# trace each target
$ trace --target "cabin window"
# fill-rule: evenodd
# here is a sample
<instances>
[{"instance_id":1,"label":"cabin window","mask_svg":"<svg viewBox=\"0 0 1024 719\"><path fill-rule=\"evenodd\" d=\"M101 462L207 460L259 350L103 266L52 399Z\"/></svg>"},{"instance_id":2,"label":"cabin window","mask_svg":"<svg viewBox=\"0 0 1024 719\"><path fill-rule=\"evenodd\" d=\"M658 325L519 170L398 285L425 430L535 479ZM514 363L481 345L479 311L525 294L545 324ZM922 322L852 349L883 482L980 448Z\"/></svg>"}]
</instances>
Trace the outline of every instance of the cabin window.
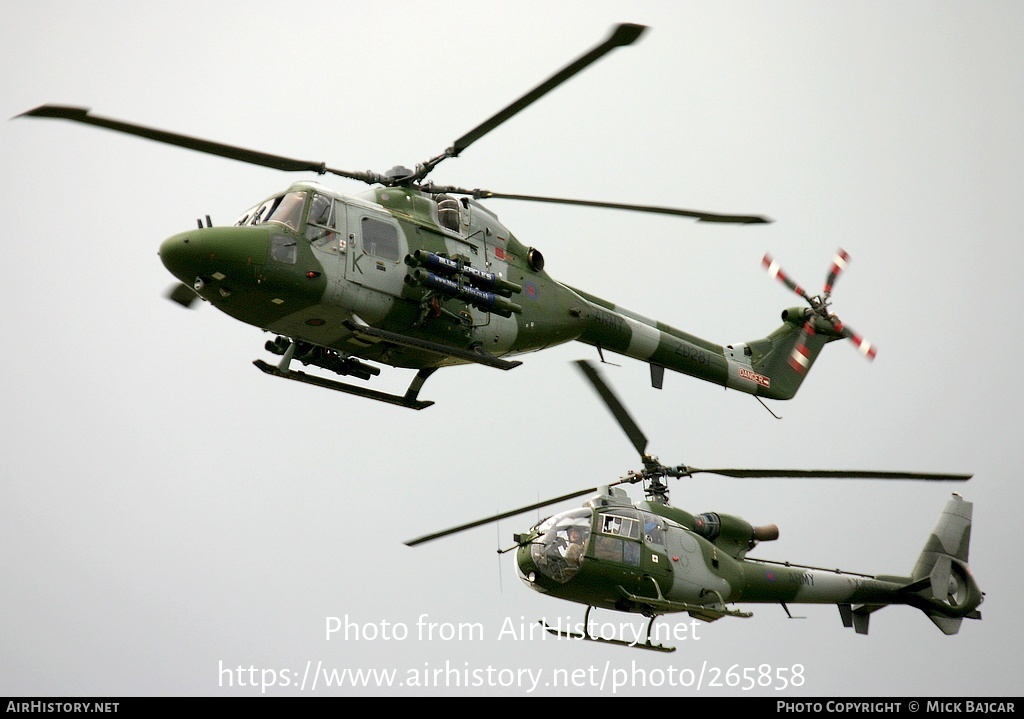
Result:
<instances>
[{"instance_id":1,"label":"cabin window","mask_svg":"<svg viewBox=\"0 0 1024 719\"><path fill-rule=\"evenodd\" d=\"M390 223L370 217L363 217L361 221L363 250L368 254L398 262L400 258L398 228Z\"/></svg>"},{"instance_id":2,"label":"cabin window","mask_svg":"<svg viewBox=\"0 0 1024 719\"><path fill-rule=\"evenodd\" d=\"M459 203L457 199L448 195L441 194L437 196L437 211L439 223L445 228L457 231L459 230L461 216Z\"/></svg>"},{"instance_id":3,"label":"cabin window","mask_svg":"<svg viewBox=\"0 0 1024 719\"><path fill-rule=\"evenodd\" d=\"M627 537L634 539L640 539L640 523L638 515L634 512L626 510L615 510L601 515L600 531L604 534Z\"/></svg>"},{"instance_id":4,"label":"cabin window","mask_svg":"<svg viewBox=\"0 0 1024 719\"><path fill-rule=\"evenodd\" d=\"M295 264L297 261L297 242L293 237L285 235L273 234L271 238L270 255L271 259L288 264Z\"/></svg>"},{"instance_id":5,"label":"cabin window","mask_svg":"<svg viewBox=\"0 0 1024 719\"><path fill-rule=\"evenodd\" d=\"M607 536L596 536L594 540L594 555L596 559L618 563L623 563L634 566L640 566L640 543L625 540Z\"/></svg>"},{"instance_id":6,"label":"cabin window","mask_svg":"<svg viewBox=\"0 0 1024 719\"><path fill-rule=\"evenodd\" d=\"M622 557L622 540L603 536L595 537L594 548L595 557L602 560L620 562Z\"/></svg>"},{"instance_id":7,"label":"cabin window","mask_svg":"<svg viewBox=\"0 0 1024 719\"><path fill-rule=\"evenodd\" d=\"M640 553L641 545L635 542L625 541L623 544L623 562L633 566L640 566Z\"/></svg>"}]
</instances>

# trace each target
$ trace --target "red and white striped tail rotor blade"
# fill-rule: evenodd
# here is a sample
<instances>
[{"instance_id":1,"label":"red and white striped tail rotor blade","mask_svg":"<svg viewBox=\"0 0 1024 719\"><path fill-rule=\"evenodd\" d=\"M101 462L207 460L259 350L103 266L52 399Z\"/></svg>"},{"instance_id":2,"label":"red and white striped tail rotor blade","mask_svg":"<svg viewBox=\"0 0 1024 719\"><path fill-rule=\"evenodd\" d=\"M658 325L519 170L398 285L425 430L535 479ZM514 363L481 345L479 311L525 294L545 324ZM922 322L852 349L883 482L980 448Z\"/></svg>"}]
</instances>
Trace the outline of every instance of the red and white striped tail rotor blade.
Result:
<instances>
[{"instance_id":1,"label":"red and white striped tail rotor blade","mask_svg":"<svg viewBox=\"0 0 1024 719\"><path fill-rule=\"evenodd\" d=\"M801 287L789 278L778 264L767 252L762 259L762 265L770 275L777 279L784 284L791 290L809 302L810 298L802 287Z\"/></svg>"},{"instance_id":2,"label":"red and white striped tail rotor blade","mask_svg":"<svg viewBox=\"0 0 1024 719\"><path fill-rule=\"evenodd\" d=\"M824 287L824 291L825 295L830 295L834 285L838 277L846 267L849 260L849 255L840 247L833 259L829 274L826 279Z\"/></svg>"},{"instance_id":3,"label":"red and white striped tail rotor blade","mask_svg":"<svg viewBox=\"0 0 1024 719\"><path fill-rule=\"evenodd\" d=\"M851 340L857 348L860 353L870 361L874 359L877 353L877 348L870 342L846 326L842 330L842 334Z\"/></svg>"},{"instance_id":4,"label":"red and white striped tail rotor blade","mask_svg":"<svg viewBox=\"0 0 1024 719\"><path fill-rule=\"evenodd\" d=\"M801 374L806 373L809 367L811 361L809 348L807 346L807 341L809 337L814 335L815 332L810 319L804 325L800 335L788 361L790 367Z\"/></svg>"}]
</instances>

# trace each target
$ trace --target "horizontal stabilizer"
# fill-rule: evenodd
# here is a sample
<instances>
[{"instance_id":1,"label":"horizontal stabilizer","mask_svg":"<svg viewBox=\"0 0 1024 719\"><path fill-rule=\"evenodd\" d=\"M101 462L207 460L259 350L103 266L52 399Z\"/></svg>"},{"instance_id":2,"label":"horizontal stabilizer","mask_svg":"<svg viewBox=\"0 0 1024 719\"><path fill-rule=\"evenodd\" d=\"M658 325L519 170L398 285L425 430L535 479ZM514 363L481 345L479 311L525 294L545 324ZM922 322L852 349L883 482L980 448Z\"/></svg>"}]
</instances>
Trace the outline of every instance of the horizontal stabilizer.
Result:
<instances>
[{"instance_id":1,"label":"horizontal stabilizer","mask_svg":"<svg viewBox=\"0 0 1024 719\"><path fill-rule=\"evenodd\" d=\"M945 635L955 635L959 631L962 619L958 617L952 618L934 614L928 614L929 618Z\"/></svg>"},{"instance_id":2,"label":"horizontal stabilizer","mask_svg":"<svg viewBox=\"0 0 1024 719\"><path fill-rule=\"evenodd\" d=\"M868 634L870 614L882 608L887 605L881 604L869 604L861 605L855 608L849 604L837 604L844 627L849 628L854 628L856 633L864 635Z\"/></svg>"},{"instance_id":3,"label":"horizontal stabilizer","mask_svg":"<svg viewBox=\"0 0 1024 719\"><path fill-rule=\"evenodd\" d=\"M932 582L930 577L925 577L925 578L911 583L901 588L900 592L907 594L912 594L931 588Z\"/></svg>"}]
</instances>

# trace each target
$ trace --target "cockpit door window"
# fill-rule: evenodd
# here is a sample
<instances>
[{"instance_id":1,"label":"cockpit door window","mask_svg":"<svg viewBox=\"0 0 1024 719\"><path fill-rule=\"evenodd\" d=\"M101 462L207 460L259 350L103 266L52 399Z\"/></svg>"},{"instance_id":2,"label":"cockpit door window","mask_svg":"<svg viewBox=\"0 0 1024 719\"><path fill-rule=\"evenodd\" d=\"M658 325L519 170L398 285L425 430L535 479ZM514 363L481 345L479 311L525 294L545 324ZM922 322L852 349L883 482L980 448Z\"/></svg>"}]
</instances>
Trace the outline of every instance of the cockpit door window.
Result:
<instances>
[{"instance_id":1,"label":"cockpit door window","mask_svg":"<svg viewBox=\"0 0 1024 719\"><path fill-rule=\"evenodd\" d=\"M615 509L598 516L598 531L603 535L596 538L594 548L596 558L614 562L619 562L638 567L640 563L640 544L636 541L641 538L641 526L639 513L630 509Z\"/></svg>"},{"instance_id":2,"label":"cockpit door window","mask_svg":"<svg viewBox=\"0 0 1024 719\"><path fill-rule=\"evenodd\" d=\"M644 541L648 544L654 545L660 548L664 548L665 544L665 526L661 518L656 515L645 513L642 516L644 524Z\"/></svg>"},{"instance_id":3,"label":"cockpit door window","mask_svg":"<svg viewBox=\"0 0 1024 719\"><path fill-rule=\"evenodd\" d=\"M336 253L344 251L338 227L345 228L345 208L344 204L323 195L315 194L310 203L306 227L306 239L310 241L314 248Z\"/></svg>"}]
</instances>

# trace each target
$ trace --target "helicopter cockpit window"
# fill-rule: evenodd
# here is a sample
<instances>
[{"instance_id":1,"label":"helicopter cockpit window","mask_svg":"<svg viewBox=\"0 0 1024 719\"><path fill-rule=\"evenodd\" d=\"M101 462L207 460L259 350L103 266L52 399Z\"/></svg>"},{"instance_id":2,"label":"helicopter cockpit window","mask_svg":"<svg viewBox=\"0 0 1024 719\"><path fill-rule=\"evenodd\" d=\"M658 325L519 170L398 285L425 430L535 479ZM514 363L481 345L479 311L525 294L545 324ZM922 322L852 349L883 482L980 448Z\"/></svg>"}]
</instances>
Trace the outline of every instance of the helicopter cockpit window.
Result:
<instances>
[{"instance_id":1,"label":"helicopter cockpit window","mask_svg":"<svg viewBox=\"0 0 1024 719\"><path fill-rule=\"evenodd\" d=\"M288 264L295 264L297 261L297 241L291 236L277 234L273 234L271 238L270 253L271 259Z\"/></svg>"},{"instance_id":2,"label":"helicopter cockpit window","mask_svg":"<svg viewBox=\"0 0 1024 719\"><path fill-rule=\"evenodd\" d=\"M368 254L392 260L396 262L400 260L398 229L394 225L372 217L363 217L361 223L363 250Z\"/></svg>"},{"instance_id":3,"label":"helicopter cockpit window","mask_svg":"<svg viewBox=\"0 0 1024 719\"><path fill-rule=\"evenodd\" d=\"M578 509L554 516L546 520L536 527L539 536L532 542L531 553L534 563L542 573L560 583L566 583L575 576L584 560L587 543L591 533L591 519L592 513L590 509Z\"/></svg>"},{"instance_id":4,"label":"helicopter cockpit window","mask_svg":"<svg viewBox=\"0 0 1024 719\"><path fill-rule=\"evenodd\" d=\"M307 193L301 192L292 192L280 198L263 221L281 224L293 230L298 232Z\"/></svg>"},{"instance_id":5,"label":"helicopter cockpit window","mask_svg":"<svg viewBox=\"0 0 1024 719\"><path fill-rule=\"evenodd\" d=\"M293 192L285 195L272 198L249 209L236 220L235 226L253 226L268 222L276 222L297 231L301 220L302 212L305 202L306 192Z\"/></svg>"},{"instance_id":6,"label":"helicopter cockpit window","mask_svg":"<svg viewBox=\"0 0 1024 719\"><path fill-rule=\"evenodd\" d=\"M306 227L306 237L315 247L333 252L339 252L338 236L336 231L337 219L334 200L319 194L314 194L309 209Z\"/></svg>"},{"instance_id":7,"label":"helicopter cockpit window","mask_svg":"<svg viewBox=\"0 0 1024 719\"><path fill-rule=\"evenodd\" d=\"M235 226L253 226L265 221L264 218L269 214L271 209L280 198L273 198L251 208L241 215L236 221Z\"/></svg>"},{"instance_id":8,"label":"helicopter cockpit window","mask_svg":"<svg viewBox=\"0 0 1024 719\"><path fill-rule=\"evenodd\" d=\"M644 513L642 516L644 524L644 540L649 544L653 544L661 546L665 546L665 527L663 521L657 516L652 514Z\"/></svg>"}]
</instances>

